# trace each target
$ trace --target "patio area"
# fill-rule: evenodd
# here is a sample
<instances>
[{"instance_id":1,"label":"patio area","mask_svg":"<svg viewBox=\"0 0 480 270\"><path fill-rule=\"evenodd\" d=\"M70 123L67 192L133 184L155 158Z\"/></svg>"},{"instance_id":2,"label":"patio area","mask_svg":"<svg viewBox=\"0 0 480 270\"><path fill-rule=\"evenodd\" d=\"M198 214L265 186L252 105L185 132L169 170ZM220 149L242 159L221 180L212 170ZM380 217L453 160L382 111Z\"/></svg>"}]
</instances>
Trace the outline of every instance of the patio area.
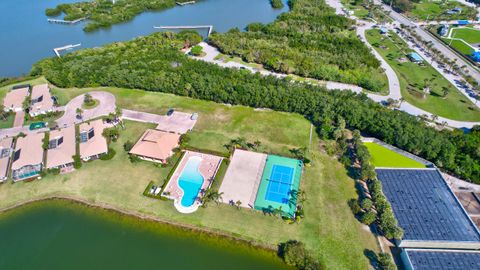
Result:
<instances>
[{"instance_id":1,"label":"patio area","mask_svg":"<svg viewBox=\"0 0 480 270\"><path fill-rule=\"evenodd\" d=\"M197 199L205 190L209 188L221 163L223 158L217 156L195 152L186 151L182 159L172 175L162 194L165 197L174 200L174 204L178 211L182 213L191 213L197 210L201 204ZM195 179L197 175L199 177Z\"/></svg>"}]
</instances>

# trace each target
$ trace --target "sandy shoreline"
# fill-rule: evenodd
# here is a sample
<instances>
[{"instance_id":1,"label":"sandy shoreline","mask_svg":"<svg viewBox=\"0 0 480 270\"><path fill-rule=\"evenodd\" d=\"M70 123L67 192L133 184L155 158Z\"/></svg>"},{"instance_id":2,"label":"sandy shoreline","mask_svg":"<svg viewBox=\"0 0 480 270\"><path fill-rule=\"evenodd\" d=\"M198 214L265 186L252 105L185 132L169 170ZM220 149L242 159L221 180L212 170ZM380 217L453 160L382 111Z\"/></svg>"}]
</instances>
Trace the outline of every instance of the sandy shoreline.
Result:
<instances>
[{"instance_id":1,"label":"sandy shoreline","mask_svg":"<svg viewBox=\"0 0 480 270\"><path fill-rule=\"evenodd\" d=\"M32 203L53 200L63 200L77 203L94 208L100 208L104 210L111 211L124 215L131 216L139 219L156 222L172 226L178 227L185 230L195 231L212 235L229 239L230 240L242 242L254 248L258 248L270 251L277 252L277 246L263 244L255 241L232 235L232 234L225 232L197 226L163 219L152 215L144 214L135 211L122 209L112 205L105 203L98 202L94 203L78 197L70 196L61 196L55 195L53 196L49 196L32 199L14 204L14 205L0 209L0 214L13 210Z\"/></svg>"}]
</instances>

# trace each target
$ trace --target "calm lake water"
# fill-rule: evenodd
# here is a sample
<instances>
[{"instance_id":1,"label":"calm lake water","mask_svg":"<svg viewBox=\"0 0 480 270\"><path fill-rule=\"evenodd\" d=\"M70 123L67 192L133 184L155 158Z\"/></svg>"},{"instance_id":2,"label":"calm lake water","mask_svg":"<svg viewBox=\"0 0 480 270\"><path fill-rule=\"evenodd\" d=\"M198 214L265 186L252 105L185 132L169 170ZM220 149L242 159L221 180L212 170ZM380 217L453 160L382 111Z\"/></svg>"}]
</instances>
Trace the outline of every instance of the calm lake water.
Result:
<instances>
[{"instance_id":1,"label":"calm lake water","mask_svg":"<svg viewBox=\"0 0 480 270\"><path fill-rule=\"evenodd\" d=\"M0 35L0 77L18 76L29 72L32 64L43 58L54 56L53 48L60 47L70 44L82 44L81 48L94 47L113 42L127 40L156 31L152 26L171 25L213 25L215 31L224 32L232 28L237 27L242 29L251 22L261 22L265 23L273 21L279 14L287 10L287 6L282 10L272 9L268 0L205 0L194 5L180 6L164 11L144 13L138 16L132 21L122 24L118 24L107 30L100 30L93 33L85 33L82 29L85 23L80 23L76 25L63 25L47 23L47 18L44 14L45 8L54 7L58 4L74 2L80 0L0 0L0 24L2 31Z\"/></svg>"},{"instance_id":2,"label":"calm lake water","mask_svg":"<svg viewBox=\"0 0 480 270\"><path fill-rule=\"evenodd\" d=\"M231 270L242 269L286 269L286 267L273 253L249 247L245 244L203 234L185 231L172 226L146 221L104 210L91 208L67 201L48 201L31 204L0 215L0 269L140 269L181 269L196 270L227 269Z\"/></svg>"}]
</instances>

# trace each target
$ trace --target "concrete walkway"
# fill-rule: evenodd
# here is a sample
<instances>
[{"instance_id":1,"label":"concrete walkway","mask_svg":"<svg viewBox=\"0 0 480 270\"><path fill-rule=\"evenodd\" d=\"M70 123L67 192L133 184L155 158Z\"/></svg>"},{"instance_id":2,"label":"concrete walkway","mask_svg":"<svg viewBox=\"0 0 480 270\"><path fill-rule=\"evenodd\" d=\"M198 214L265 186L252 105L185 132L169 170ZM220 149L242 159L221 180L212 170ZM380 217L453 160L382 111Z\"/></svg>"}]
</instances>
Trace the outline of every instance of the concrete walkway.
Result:
<instances>
[{"instance_id":1,"label":"concrete walkway","mask_svg":"<svg viewBox=\"0 0 480 270\"><path fill-rule=\"evenodd\" d=\"M367 47L369 47L374 55L381 63L381 68L383 68L388 79L389 92L388 96L383 96L372 94L367 94L371 99L377 102L380 102L389 98L396 100L400 100L401 96L401 92L399 80L395 72L382 56L379 54L367 40L365 34L366 30L371 28L374 25L371 22L361 21L359 26L357 27L356 31L361 41L365 43Z\"/></svg>"},{"instance_id":2,"label":"concrete walkway","mask_svg":"<svg viewBox=\"0 0 480 270\"><path fill-rule=\"evenodd\" d=\"M13 127L19 127L23 126L25 118L25 113L22 109L22 111L16 112L14 120Z\"/></svg>"},{"instance_id":3,"label":"concrete walkway","mask_svg":"<svg viewBox=\"0 0 480 270\"><path fill-rule=\"evenodd\" d=\"M65 113L61 118L56 121L59 127L65 127L71 125L76 124L96 118L109 115L110 113L114 113L116 108L115 101L115 96L108 92L98 91L88 92L91 94L92 98L99 101L99 103L97 107L90 109L83 109L82 118L78 120L76 112L77 108L81 108L84 100L84 95L80 95L74 98L65 106L58 109L59 110L63 110Z\"/></svg>"}]
</instances>

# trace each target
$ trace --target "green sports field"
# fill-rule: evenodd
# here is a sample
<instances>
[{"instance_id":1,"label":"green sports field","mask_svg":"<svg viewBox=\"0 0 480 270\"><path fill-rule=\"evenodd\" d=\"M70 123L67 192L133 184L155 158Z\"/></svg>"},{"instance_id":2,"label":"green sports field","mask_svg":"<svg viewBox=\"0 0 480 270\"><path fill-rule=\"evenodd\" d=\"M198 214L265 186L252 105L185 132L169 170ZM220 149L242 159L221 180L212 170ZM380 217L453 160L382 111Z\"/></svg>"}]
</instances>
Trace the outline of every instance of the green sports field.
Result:
<instances>
[{"instance_id":1,"label":"green sports field","mask_svg":"<svg viewBox=\"0 0 480 270\"><path fill-rule=\"evenodd\" d=\"M403 168L425 168L426 166L414 160L397 153L380 145L376 143L370 142L366 142L365 144L369 151L372 158L373 165L376 167L382 167Z\"/></svg>"}]
</instances>

